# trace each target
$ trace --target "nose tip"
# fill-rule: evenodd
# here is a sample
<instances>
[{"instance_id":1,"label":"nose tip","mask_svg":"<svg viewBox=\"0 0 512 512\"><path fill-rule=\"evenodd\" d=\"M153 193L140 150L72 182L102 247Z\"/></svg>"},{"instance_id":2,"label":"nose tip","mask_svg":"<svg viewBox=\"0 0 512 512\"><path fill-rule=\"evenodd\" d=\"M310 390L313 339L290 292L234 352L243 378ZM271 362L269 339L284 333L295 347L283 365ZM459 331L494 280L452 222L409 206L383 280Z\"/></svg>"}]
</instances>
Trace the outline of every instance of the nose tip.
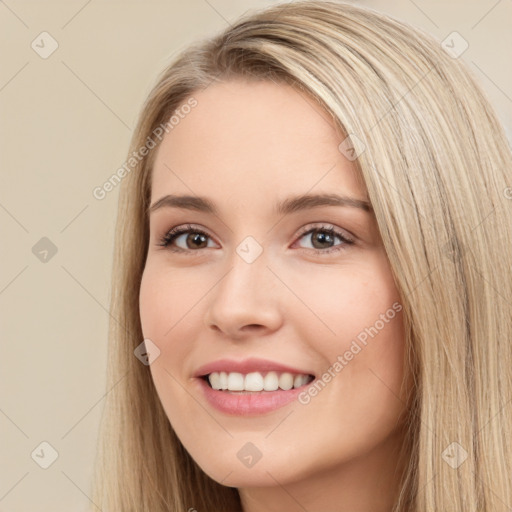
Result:
<instances>
[{"instance_id":1,"label":"nose tip","mask_svg":"<svg viewBox=\"0 0 512 512\"><path fill-rule=\"evenodd\" d=\"M282 321L279 299L276 289L276 279L261 257L252 263L248 263L239 258L233 265L229 271L214 289L210 297L205 317L206 326L233 339L240 339L252 335L263 335L278 329Z\"/></svg>"}]
</instances>

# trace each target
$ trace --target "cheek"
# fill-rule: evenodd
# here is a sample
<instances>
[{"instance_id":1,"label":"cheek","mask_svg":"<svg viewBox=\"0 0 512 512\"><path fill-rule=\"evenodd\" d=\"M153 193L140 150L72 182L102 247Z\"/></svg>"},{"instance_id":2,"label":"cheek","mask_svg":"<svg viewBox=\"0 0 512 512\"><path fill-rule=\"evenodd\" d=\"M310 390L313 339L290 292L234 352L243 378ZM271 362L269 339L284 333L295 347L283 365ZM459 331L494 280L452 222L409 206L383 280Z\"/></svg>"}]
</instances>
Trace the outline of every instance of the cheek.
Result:
<instances>
[{"instance_id":1,"label":"cheek","mask_svg":"<svg viewBox=\"0 0 512 512\"><path fill-rule=\"evenodd\" d=\"M191 349L191 344L180 342L187 319L187 313L193 303L195 284L187 286L183 279L167 269L151 263L146 266L142 277L139 296L139 309L143 336L156 344L160 351L160 355L152 363L149 368L158 395L170 421L174 425L174 419L181 415L185 409L190 397L183 391L184 380L182 363L186 360Z\"/></svg>"},{"instance_id":2,"label":"cheek","mask_svg":"<svg viewBox=\"0 0 512 512\"><path fill-rule=\"evenodd\" d=\"M163 323L163 318L161 314L161 309L165 308L166 299L161 280L157 279L156 273L151 266L146 265L142 276L139 294L139 310L142 329L144 338L154 339L161 328L159 324Z\"/></svg>"},{"instance_id":3,"label":"cheek","mask_svg":"<svg viewBox=\"0 0 512 512\"><path fill-rule=\"evenodd\" d=\"M404 366L405 340L401 300L385 260L379 255L365 264L353 265L342 268L326 267L317 269L314 276L308 275L299 276L295 282L295 291L304 304L297 302L294 322L298 325L303 339L314 340L315 351L321 355L326 368L336 375L331 388L344 396L344 401L350 402L354 410L362 409L367 414L366 403L378 407L400 407L400 395ZM347 397L354 397L354 403ZM389 414L381 411L385 417Z\"/></svg>"},{"instance_id":4,"label":"cheek","mask_svg":"<svg viewBox=\"0 0 512 512\"><path fill-rule=\"evenodd\" d=\"M194 304L194 285L184 286L183 280L179 276L173 275L167 270L150 264L145 268L140 287L139 302L139 308L141 324L144 339L149 339L156 344L160 351L159 357L151 364L150 368L158 393L162 390L175 388L177 384L173 376L181 380L181 375L178 375L176 370L182 361L186 360L191 348L189 343L179 342L183 335L183 330L190 318L191 304ZM174 396L179 391L177 387L174 392L166 393L167 398Z\"/></svg>"},{"instance_id":5,"label":"cheek","mask_svg":"<svg viewBox=\"0 0 512 512\"><path fill-rule=\"evenodd\" d=\"M392 308L394 303L399 303L399 295L385 260L378 254L358 264L351 263L346 265L318 267L314 272L300 272L287 276L288 281L294 283L293 288L297 300L294 307L288 310L292 317L296 311L294 322L301 319L304 334L309 333L308 339L325 340L331 348L334 344L337 349L344 348L346 342L358 337L364 341L366 330L377 324L378 330L390 331L399 328L400 322L395 320L396 310ZM383 330L382 314L387 322Z\"/></svg>"},{"instance_id":6,"label":"cheek","mask_svg":"<svg viewBox=\"0 0 512 512\"><path fill-rule=\"evenodd\" d=\"M163 340L172 340L173 334L188 324L200 300L207 292L211 284L182 271L170 269L156 263L149 263L145 268L142 278L139 297L139 307L142 329L145 337Z\"/></svg>"},{"instance_id":7,"label":"cheek","mask_svg":"<svg viewBox=\"0 0 512 512\"><path fill-rule=\"evenodd\" d=\"M189 362L193 353L197 348L194 343L203 327L202 309L203 305L202 300L214 284L214 280L207 278L197 272L192 274L181 269L170 269L154 260L146 266L142 277L139 296L139 311L143 336L156 344L160 351L160 356L149 366L158 392L166 388L167 392L163 398L164 402L171 402L177 397L181 397L181 385L185 384L191 370L185 363ZM185 394L182 399L188 399Z\"/></svg>"}]
</instances>

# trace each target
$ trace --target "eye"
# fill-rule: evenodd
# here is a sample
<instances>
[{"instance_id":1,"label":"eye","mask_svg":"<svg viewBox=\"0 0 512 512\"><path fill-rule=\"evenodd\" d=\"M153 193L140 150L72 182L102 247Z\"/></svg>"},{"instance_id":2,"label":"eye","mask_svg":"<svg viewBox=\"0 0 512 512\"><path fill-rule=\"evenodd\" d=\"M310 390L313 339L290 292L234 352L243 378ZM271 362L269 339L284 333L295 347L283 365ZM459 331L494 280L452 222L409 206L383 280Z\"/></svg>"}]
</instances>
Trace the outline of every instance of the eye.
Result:
<instances>
[{"instance_id":1,"label":"eye","mask_svg":"<svg viewBox=\"0 0 512 512\"><path fill-rule=\"evenodd\" d=\"M309 238L310 242L308 245L300 247L311 249L318 252L325 253L346 249L346 245L351 245L355 242L343 232L331 226L322 225L309 229L300 236L299 240ZM335 244L337 238L341 243Z\"/></svg>"},{"instance_id":2,"label":"eye","mask_svg":"<svg viewBox=\"0 0 512 512\"><path fill-rule=\"evenodd\" d=\"M192 224L171 229L160 241L159 245L170 249L171 250L179 252L207 248L208 246L208 240L210 237L206 232L201 229L193 227ZM181 238L181 243L185 245L185 247L177 245Z\"/></svg>"},{"instance_id":3,"label":"eye","mask_svg":"<svg viewBox=\"0 0 512 512\"><path fill-rule=\"evenodd\" d=\"M189 225L176 227L167 232L161 239L158 245L176 252L199 252L195 250L213 247L207 243L211 240L211 236L202 229ZM355 242L343 232L335 228L331 225L319 225L305 231L299 236L299 240L310 238L309 246L299 245L302 249L311 249L318 253L327 253L346 249L347 245L351 245ZM341 242L336 244L336 238Z\"/></svg>"}]
</instances>

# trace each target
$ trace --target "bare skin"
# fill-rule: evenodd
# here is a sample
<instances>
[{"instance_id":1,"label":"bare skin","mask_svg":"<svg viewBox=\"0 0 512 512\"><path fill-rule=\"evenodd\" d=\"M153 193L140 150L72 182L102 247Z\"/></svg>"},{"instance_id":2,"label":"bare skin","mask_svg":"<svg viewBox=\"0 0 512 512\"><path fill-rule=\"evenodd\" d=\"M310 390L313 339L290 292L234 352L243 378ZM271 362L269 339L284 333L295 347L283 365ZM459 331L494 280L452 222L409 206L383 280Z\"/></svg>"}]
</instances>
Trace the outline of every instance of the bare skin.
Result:
<instances>
[{"instance_id":1,"label":"bare skin","mask_svg":"<svg viewBox=\"0 0 512 512\"><path fill-rule=\"evenodd\" d=\"M336 194L367 202L366 191L351 162L337 149L343 138L320 107L310 98L283 84L236 80L212 85L194 95L199 104L166 136L157 151L153 173L151 205L167 194L204 196L217 206L217 214L174 207L160 207L150 214L150 243L140 291L140 309L143 334L157 345L161 354L150 366L155 386L168 418L185 448L208 475L221 484L239 489L244 512L296 511L321 512L390 512L398 490L397 452L404 439L398 421L405 406L399 390L403 375L404 331L398 294L372 212L354 206L322 205L277 215L273 205L290 197L308 194ZM324 387L273 411L253 416L226 414L209 405L194 374L201 365L223 358L242 360L249 357L259 357L309 371L319 380L331 367L331 377ZM235 250L250 235L263 251L249 264ZM236 455L250 441L262 456L250 468ZM170 228L192 224L192 229L165 247L159 244ZM353 341L372 325L374 329L356 354ZM339 355L345 360L341 370L332 370ZM194 227L208 233L201 240ZM333 227L335 234L323 231Z\"/></svg>"}]
</instances>

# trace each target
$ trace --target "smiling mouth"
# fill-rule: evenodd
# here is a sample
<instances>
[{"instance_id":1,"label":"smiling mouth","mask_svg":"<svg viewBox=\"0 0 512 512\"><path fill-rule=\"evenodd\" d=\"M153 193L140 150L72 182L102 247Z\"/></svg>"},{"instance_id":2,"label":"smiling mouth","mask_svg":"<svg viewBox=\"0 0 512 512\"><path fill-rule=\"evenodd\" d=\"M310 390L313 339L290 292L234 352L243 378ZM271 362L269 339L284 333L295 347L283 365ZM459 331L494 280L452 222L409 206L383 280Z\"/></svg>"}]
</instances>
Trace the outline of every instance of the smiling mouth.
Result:
<instances>
[{"instance_id":1,"label":"smiling mouth","mask_svg":"<svg viewBox=\"0 0 512 512\"><path fill-rule=\"evenodd\" d=\"M280 390L287 391L291 389L296 389L307 385L314 380L315 376L308 374L295 374L288 372L282 372L271 371L267 372L252 372L245 374L234 372L214 372L200 377L214 390L238 393L271 392Z\"/></svg>"}]
</instances>

